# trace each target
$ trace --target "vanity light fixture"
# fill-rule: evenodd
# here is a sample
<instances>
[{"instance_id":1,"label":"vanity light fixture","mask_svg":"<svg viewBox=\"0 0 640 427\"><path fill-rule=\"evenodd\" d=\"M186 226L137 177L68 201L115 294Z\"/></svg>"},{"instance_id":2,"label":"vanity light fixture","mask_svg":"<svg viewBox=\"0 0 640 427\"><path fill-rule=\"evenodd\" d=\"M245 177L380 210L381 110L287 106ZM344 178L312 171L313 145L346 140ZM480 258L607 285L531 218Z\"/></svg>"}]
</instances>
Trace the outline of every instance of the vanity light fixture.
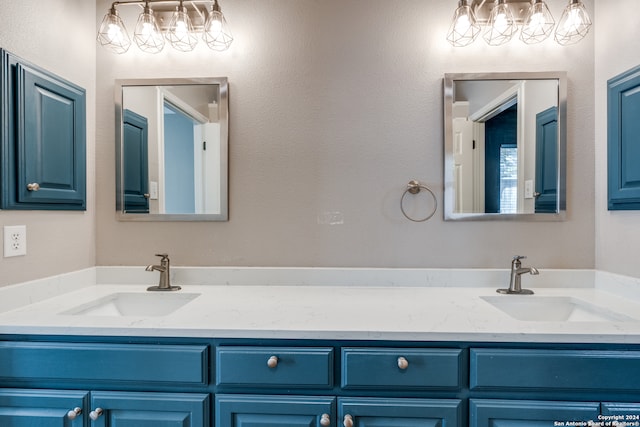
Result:
<instances>
[{"instance_id":1,"label":"vanity light fixture","mask_svg":"<svg viewBox=\"0 0 640 427\"><path fill-rule=\"evenodd\" d=\"M129 49L131 42L125 27L114 5L112 5L111 9L104 17L97 35L97 39L101 44L103 46L110 49L116 53L120 54L124 53Z\"/></svg>"},{"instance_id":2,"label":"vanity light fixture","mask_svg":"<svg viewBox=\"0 0 640 427\"><path fill-rule=\"evenodd\" d=\"M184 52L192 51L196 46L200 36L212 50L221 51L227 50L231 45L233 38L225 17L222 13L217 0L127 0L113 2L109 11L104 17L99 30L97 38L101 45L119 54L127 52L131 44L131 40L123 22L118 13L117 8L124 6L137 6L142 9L135 28L133 40L142 51L150 53L157 53L163 50L166 40L174 49Z\"/></svg>"},{"instance_id":3,"label":"vanity light fixture","mask_svg":"<svg viewBox=\"0 0 640 427\"><path fill-rule=\"evenodd\" d=\"M447 40L453 45L459 47L463 47L472 43L479 36L481 29L477 22L474 12L470 5L468 0L460 0L447 35Z\"/></svg>"},{"instance_id":4,"label":"vanity light fixture","mask_svg":"<svg viewBox=\"0 0 640 427\"><path fill-rule=\"evenodd\" d=\"M510 41L513 36L517 31L517 26L514 17L506 3L506 0L496 0L497 2L495 6L491 11L484 35L484 39L489 45L496 46L504 44Z\"/></svg>"},{"instance_id":5,"label":"vanity light fixture","mask_svg":"<svg viewBox=\"0 0 640 427\"><path fill-rule=\"evenodd\" d=\"M527 44L540 43L548 38L555 32L555 41L562 45L568 45L576 43L586 36L592 24L582 0L570 0L557 26L553 17L547 5L548 0L459 0L451 25L447 34L447 39L453 46L460 47L470 45L477 37L479 33L483 31L483 38L489 45L496 46L508 43L520 29L520 40Z\"/></svg>"},{"instance_id":6,"label":"vanity light fixture","mask_svg":"<svg viewBox=\"0 0 640 427\"><path fill-rule=\"evenodd\" d=\"M223 51L228 49L233 41L233 37L225 18L221 11L220 7L217 0L215 0L208 15L204 28L203 37L204 40L211 49L219 51Z\"/></svg>"},{"instance_id":7,"label":"vanity light fixture","mask_svg":"<svg viewBox=\"0 0 640 427\"><path fill-rule=\"evenodd\" d=\"M134 34L134 39L139 48L144 51L150 53L159 53L163 48L165 43L164 38L159 28L153 13L153 11L149 6L148 2L146 2L143 10L138 19Z\"/></svg>"},{"instance_id":8,"label":"vanity light fixture","mask_svg":"<svg viewBox=\"0 0 640 427\"><path fill-rule=\"evenodd\" d=\"M553 33L553 29L555 26L555 21L544 0L535 0L528 9L523 25L520 38L524 43L531 44L538 43L545 40Z\"/></svg>"},{"instance_id":9,"label":"vanity light fixture","mask_svg":"<svg viewBox=\"0 0 640 427\"><path fill-rule=\"evenodd\" d=\"M563 12L555 34L555 40L562 45L566 45L575 44L586 36L592 24L589 16L584 5L581 0L569 0L569 4Z\"/></svg>"},{"instance_id":10,"label":"vanity light fixture","mask_svg":"<svg viewBox=\"0 0 640 427\"><path fill-rule=\"evenodd\" d=\"M184 5L182 0L180 2L172 16L166 35L167 39L176 50L187 52L192 51L197 44L198 40L190 18Z\"/></svg>"}]
</instances>

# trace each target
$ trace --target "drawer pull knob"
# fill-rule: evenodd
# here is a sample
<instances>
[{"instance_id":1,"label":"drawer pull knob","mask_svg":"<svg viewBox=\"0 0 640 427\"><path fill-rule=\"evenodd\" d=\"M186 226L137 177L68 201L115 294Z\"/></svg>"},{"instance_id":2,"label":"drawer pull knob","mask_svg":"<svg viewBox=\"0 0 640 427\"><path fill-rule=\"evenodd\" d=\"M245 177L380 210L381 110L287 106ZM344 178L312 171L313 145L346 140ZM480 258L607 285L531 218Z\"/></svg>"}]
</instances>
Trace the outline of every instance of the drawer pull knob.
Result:
<instances>
[{"instance_id":1,"label":"drawer pull knob","mask_svg":"<svg viewBox=\"0 0 640 427\"><path fill-rule=\"evenodd\" d=\"M399 369L404 370L408 368L409 364L408 360L404 357L400 356L402 357L398 357L397 362L397 364Z\"/></svg>"},{"instance_id":2,"label":"drawer pull knob","mask_svg":"<svg viewBox=\"0 0 640 427\"><path fill-rule=\"evenodd\" d=\"M96 409L90 412L89 417L93 420L95 421L96 420L103 414L103 409L101 408L96 408Z\"/></svg>"},{"instance_id":3,"label":"drawer pull knob","mask_svg":"<svg viewBox=\"0 0 640 427\"><path fill-rule=\"evenodd\" d=\"M27 184L27 190L30 191L34 191L34 192L39 190L40 189L40 185L37 183L31 183Z\"/></svg>"},{"instance_id":4,"label":"drawer pull knob","mask_svg":"<svg viewBox=\"0 0 640 427\"><path fill-rule=\"evenodd\" d=\"M73 409L68 411L67 416L68 419L73 420L79 415L82 413L82 409L80 407L76 407Z\"/></svg>"},{"instance_id":5,"label":"drawer pull knob","mask_svg":"<svg viewBox=\"0 0 640 427\"><path fill-rule=\"evenodd\" d=\"M277 367L278 363L278 357L276 356L271 356L268 360L267 362L267 366L272 369Z\"/></svg>"},{"instance_id":6,"label":"drawer pull knob","mask_svg":"<svg viewBox=\"0 0 640 427\"><path fill-rule=\"evenodd\" d=\"M320 422L320 425L324 427L327 427L331 425L330 419L330 415L325 413L326 414L322 414Z\"/></svg>"},{"instance_id":7,"label":"drawer pull knob","mask_svg":"<svg viewBox=\"0 0 640 427\"><path fill-rule=\"evenodd\" d=\"M354 425L353 417L349 414L348 414L344 416L344 418L343 423L344 427L353 427Z\"/></svg>"}]
</instances>

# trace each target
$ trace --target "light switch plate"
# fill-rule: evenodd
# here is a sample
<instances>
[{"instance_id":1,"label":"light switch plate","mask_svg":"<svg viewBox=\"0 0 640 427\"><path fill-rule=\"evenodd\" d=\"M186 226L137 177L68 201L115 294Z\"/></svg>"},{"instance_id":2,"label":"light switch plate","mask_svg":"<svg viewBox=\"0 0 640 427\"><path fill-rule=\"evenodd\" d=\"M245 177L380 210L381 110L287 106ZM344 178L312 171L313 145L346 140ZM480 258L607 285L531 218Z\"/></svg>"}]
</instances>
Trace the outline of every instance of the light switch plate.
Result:
<instances>
[{"instance_id":1,"label":"light switch plate","mask_svg":"<svg viewBox=\"0 0 640 427\"><path fill-rule=\"evenodd\" d=\"M4 258L26 255L27 251L26 229L26 225L19 225L15 226L4 226Z\"/></svg>"}]
</instances>

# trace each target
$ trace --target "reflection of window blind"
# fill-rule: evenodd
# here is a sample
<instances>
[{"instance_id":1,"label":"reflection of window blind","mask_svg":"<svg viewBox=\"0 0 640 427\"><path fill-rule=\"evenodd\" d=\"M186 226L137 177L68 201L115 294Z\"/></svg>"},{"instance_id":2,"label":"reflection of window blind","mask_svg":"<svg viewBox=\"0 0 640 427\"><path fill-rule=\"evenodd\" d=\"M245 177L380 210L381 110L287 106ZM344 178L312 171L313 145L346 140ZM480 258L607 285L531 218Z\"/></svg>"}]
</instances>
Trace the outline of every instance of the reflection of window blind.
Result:
<instances>
[{"instance_id":1,"label":"reflection of window blind","mask_svg":"<svg viewBox=\"0 0 640 427\"><path fill-rule=\"evenodd\" d=\"M517 213L517 148L514 146L500 146L500 213Z\"/></svg>"}]
</instances>

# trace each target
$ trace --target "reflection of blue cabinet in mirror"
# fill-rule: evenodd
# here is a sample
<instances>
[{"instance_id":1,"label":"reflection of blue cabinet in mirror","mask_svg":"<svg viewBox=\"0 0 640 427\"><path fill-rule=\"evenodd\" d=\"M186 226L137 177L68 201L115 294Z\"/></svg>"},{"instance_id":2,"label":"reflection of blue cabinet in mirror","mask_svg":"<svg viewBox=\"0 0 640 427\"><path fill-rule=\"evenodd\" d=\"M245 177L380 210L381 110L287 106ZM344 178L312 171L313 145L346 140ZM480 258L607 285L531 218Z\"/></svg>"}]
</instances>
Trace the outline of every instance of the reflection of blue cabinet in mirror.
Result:
<instances>
[{"instance_id":1,"label":"reflection of blue cabinet in mirror","mask_svg":"<svg viewBox=\"0 0 640 427\"><path fill-rule=\"evenodd\" d=\"M640 119L640 67L636 67L609 80L608 85L608 210L640 210L640 146Z\"/></svg>"},{"instance_id":2,"label":"reflection of blue cabinet in mirror","mask_svg":"<svg viewBox=\"0 0 640 427\"><path fill-rule=\"evenodd\" d=\"M535 197L535 213L552 213L557 212L558 208L557 188L558 186L558 147L557 140L558 130L557 123L558 114L557 107L553 107L541 112L536 115L536 152Z\"/></svg>"},{"instance_id":3,"label":"reflection of blue cabinet in mirror","mask_svg":"<svg viewBox=\"0 0 640 427\"><path fill-rule=\"evenodd\" d=\"M149 213L148 172L148 124L146 118L129 110L124 110L123 115L123 145L122 149L124 154L123 170L124 192L124 211L128 213Z\"/></svg>"},{"instance_id":4,"label":"reflection of blue cabinet in mirror","mask_svg":"<svg viewBox=\"0 0 640 427\"><path fill-rule=\"evenodd\" d=\"M0 53L2 64L1 95L3 112L2 121L2 189L1 205L2 209L59 210L86 210L86 119L85 90L1 49Z\"/></svg>"}]
</instances>

